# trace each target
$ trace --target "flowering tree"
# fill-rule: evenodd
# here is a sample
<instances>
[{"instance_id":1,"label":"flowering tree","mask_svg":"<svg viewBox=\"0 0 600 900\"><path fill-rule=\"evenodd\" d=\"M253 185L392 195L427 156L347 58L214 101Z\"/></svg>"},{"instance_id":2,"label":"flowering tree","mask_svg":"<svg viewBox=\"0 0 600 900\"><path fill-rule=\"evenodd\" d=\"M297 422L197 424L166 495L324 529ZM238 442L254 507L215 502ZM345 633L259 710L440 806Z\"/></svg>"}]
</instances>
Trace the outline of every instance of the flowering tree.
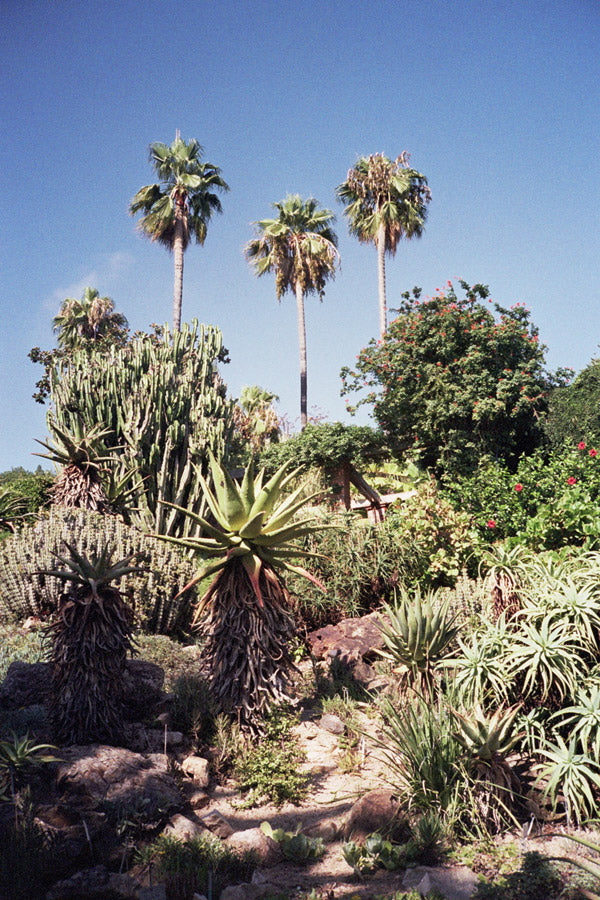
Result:
<instances>
[{"instance_id":1,"label":"flowering tree","mask_svg":"<svg viewBox=\"0 0 600 900\"><path fill-rule=\"evenodd\" d=\"M480 284L472 286L461 280L462 296L458 296L451 282L431 298L421 299L420 288L403 294L401 305L383 340L373 341L359 354L355 368L342 369L343 395L363 392L356 406L347 405L352 412L361 404L372 404L375 417L397 452L411 450L423 463L440 474L472 471L483 457L514 463L521 453L534 449L541 435L540 418L547 406L547 392L556 382L544 369L544 346L540 344L528 310L521 303L506 309L494 303L495 314L484 302L492 303L487 286Z\"/></svg>"}]
</instances>

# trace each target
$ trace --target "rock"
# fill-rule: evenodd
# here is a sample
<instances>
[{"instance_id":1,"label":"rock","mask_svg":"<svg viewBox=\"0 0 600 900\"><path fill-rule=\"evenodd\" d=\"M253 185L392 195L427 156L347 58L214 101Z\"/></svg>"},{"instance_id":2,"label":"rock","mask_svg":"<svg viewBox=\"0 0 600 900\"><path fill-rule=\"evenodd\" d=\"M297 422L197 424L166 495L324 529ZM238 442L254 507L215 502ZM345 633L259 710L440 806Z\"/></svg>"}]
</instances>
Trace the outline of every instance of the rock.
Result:
<instances>
[{"instance_id":1,"label":"rock","mask_svg":"<svg viewBox=\"0 0 600 900\"><path fill-rule=\"evenodd\" d=\"M39 704L46 704L49 696L51 666L47 663L26 663L19 661L14 661L9 667L4 681L0 687L0 705L10 709L16 709Z\"/></svg>"},{"instance_id":2,"label":"rock","mask_svg":"<svg viewBox=\"0 0 600 900\"><path fill-rule=\"evenodd\" d=\"M188 796L188 804L194 810L203 808L209 804L210 798L206 791L199 789L194 789Z\"/></svg>"},{"instance_id":3,"label":"rock","mask_svg":"<svg viewBox=\"0 0 600 900\"><path fill-rule=\"evenodd\" d=\"M152 760L126 749L101 745L67 747L61 751L63 760L57 764L57 786L65 792L63 800L64 805L80 805L82 799L93 805L98 805L107 801L117 804L136 806L142 797L145 802L144 812L149 819L160 818L167 813L179 811L183 805L183 800L174 779L163 769L156 766Z\"/></svg>"},{"instance_id":4,"label":"rock","mask_svg":"<svg viewBox=\"0 0 600 900\"><path fill-rule=\"evenodd\" d=\"M295 728L296 733L300 739L309 740L314 740L319 734L319 728L313 721L302 721Z\"/></svg>"},{"instance_id":5,"label":"rock","mask_svg":"<svg viewBox=\"0 0 600 900\"><path fill-rule=\"evenodd\" d=\"M226 843L233 849L240 853L247 851L251 851L255 854L258 864L267 868L275 865L282 861L283 857L281 850L278 843L268 836L259 828L251 828L231 834Z\"/></svg>"},{"instance_id":6,"label":"rock","mask_svg":"<svg viewBox=\"0 0 600 900\"><path fill-rule=\"evenodd\" d=\"M402 887L407 890L415 888L423 894L423 886L427 886L427 891L436 890L449 900L469 900L474 895L478 881L477 876L468 868L464 866L446 867L434 867L418 866L411 869L407 869L403 878Z\"/></svg>"},{"instance_id":7,"label":"rock","mask_svg":"<svg viewBox=\"0 0 600 900\"><path fill-rule=\"evenodd\" d=\"M223 889L220 895L220 900L259 900L264 897L274 897L283 895L281 890L268 882L260 883L251 882L235 885L231 885Z\"/></svg>"},{"instance_id":8,"label":"rock","mask_svg":"<svg viewBox=\"0 0 600 900\"><path fill-rule=\"evenodd\" d=\"M343 734L345 730L345 726L341 719L337 715L331 714L324 714L321 718L319 722L320 727L332 734L339 735Z\"/></svg>"},{"instance_id":9,"label":"rock","mask_svg":"<svg viewBox=\"0 0 600 900\"><path fill-rule=\"evenodd\" d=\"M209 764L207 760L199 756L191 755L184 759L181 766L185 774L192 778L195 784L201 787L207 787L209 784Z\"/></svg>"},{"instance_id":10,"label":"rock","mask_svg":"<svg viewBox=\"0 0 600 900\"><path fill-rule=\"evenodd\" d=\"M235 831L225 817L220 814L216 809L211 811L199 817L199 819L203 826L222 839L226 841Z\"/></svg>"},{"instance_id":11,"label":"rock","mask_svg":"<svg viewBox=\"0 0 600 900\"><path fill-rule=\"evenodd\" d=\"M127 874L109 873L105 866L99 865L76 873L69 878L56 883L46 895L46 900L104 900L109 897L113 900L138 900L139 890L139 884Z\"/></svg>"},{"instance_id":12,"label":"rock","mask_svg":"<svg viewBox=\"0 0 600 900\"><path fill-rule=\"evenodd\" d=\"M316 838L321 838L325 844L331 843L337 839L340 830L338 824L333 820L326 820L324 821L318 822L304 829L303 832L307 837Z\"/></svg>"},{"instance_id":13,"label":"rock","mask_svg":"<svg viewBox=\"0 0 600 900\"><path fill-rule=\"evenodd\" d=\"M166 900L166 888L164 884L160 883L149 887L140 887L138 894L138 900Z\"/></svg>"},{"instance_id":14,"label":"rock","mask_svg":"<svg viewBox=\"0 0 600 900\"><path fill-rule=\"evenodd\" d=\"M177 814L170 819L168 824L162 833L172 836L184 841L200 836L204 833L206 829L196 818L192 819L181 814Z\"/></svg>"},{"instance_id":15,"label":"rock","mask_svg":"<svg viewBox=\"0 0 600 900\"><path fill-rule=\"evenodd\" d=\"M381 617L379 613L373 613L366 616L342 620L336 626L329 625L308 634L308 639L313 655L319 659L338 658L343 662L354 665L360 660L370 660L376 656L375 650L384 648L382 636L377 624Z\"/></svg>"},{"instance_id":16,"label":"rock","mask_svg":"<svg viewBox=\"0 0 600 900\"><path fill-rule=\"evenodd\" d=\"M352 836L354 840L364 838L375 831L384 834L392 832L397 836L404 829L404 824L398 819L400 808L398 799L390 790L375 789L365 794L353 805L344 826L344 835L347 839ZM406 839L411 835L408 829Z\"/></svg>"}]
</instances>

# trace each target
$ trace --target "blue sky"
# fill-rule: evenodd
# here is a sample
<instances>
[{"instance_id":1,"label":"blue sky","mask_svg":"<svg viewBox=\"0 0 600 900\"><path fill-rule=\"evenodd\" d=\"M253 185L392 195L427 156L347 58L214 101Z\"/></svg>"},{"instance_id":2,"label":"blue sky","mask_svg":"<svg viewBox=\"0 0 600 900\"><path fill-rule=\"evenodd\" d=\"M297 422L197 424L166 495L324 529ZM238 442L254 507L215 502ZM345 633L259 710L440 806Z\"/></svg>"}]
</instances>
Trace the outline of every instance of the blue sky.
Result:
<instances>
[{"instance_id":1,"label":"blue sky","mask_svg":"<svg viewBox=\"0 0 600 900\"><path fill-rule=\"evenodd\" d=\"M600 6L596 0L377 0L361 5L340 0L206 2L202 0L95 0L3 0L0 62L3 91L0 138L3 168L0 300L2 306L0 408L0 469L36 466L34 438L45 438L45 409L30 398L41 369L26 359L31 346L52 347L51 321L65 296L80 296L87 284L112 297L134 329L171 319L173 257L138 234L127 210L130 197L153 178L147 155L149 142L196 137L204 147L206 159L220 167L232 191L223 198L224 215L213 218L204 247L191 246L185 256L183 316L219 325L232 360L222 371L233 397L247 384L258 384L280 395L279 411L297 423L300 409L295 299L288 294L278 306L273 277L255 278L243 257L243 246L253 235L251 222L271 215L271 204L291 193L312 196L336 212L342 268L320 305L314 297L306 299L309 409L348 422L338 373L378 331L375 250L351 239L333 192L359 154L411 152L411 164L427 176L433 195L424 238L403 244L388 265L388 301L392 307L401 292L418 284L429 294L450 278L489 283L494 299L505 305L525 301L548 349L548 365L581 368L597 355L600 338L599 256Z\"/></svg>"}]
</instances>

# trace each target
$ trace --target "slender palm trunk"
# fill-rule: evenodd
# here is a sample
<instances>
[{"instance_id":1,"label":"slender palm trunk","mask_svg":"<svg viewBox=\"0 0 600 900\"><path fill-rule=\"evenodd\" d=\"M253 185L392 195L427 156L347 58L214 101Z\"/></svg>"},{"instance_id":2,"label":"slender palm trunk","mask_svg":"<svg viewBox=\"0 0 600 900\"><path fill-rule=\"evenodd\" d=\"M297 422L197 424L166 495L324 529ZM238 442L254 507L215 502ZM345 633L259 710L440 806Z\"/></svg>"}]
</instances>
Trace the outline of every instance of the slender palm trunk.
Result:
<instances>
[{"instance_id":1,"label":"slender palm trunk","mask_svg":"<svg viewBox=\"0 0 600 900\"><path fill-rule=\"evenodd\" d=\"M184 252L184 209L176 203L175 210L175 233L173 241L174 265L174 286L173 309L173 331L180 331L183 284Z\"/></svg>"},{"instance_id":2,"label":"slender palm trunk","mask_svg":"<svg viewBox=\"0 0 600 900\"><path fill-rule=\"evenodd\" d=\"M386 290L385 263L385 251L386 247L385 232L385 227L382 223L378 228L377 237L378 269L379 312L380 328L380 336L383 341L387 328L387 313Z\"/></svg>"},{"instance_id":3,"label":"slender palm trunk","mask_svg":"<svg viewBox=\"0 0 600 900\"><path fill-rule=\"evenodd\" d=\"M306 340L305 318L304 307L304 294L301 285L297 282L295 288L297 307L298 335L299 341L300 367L300 399L301 421L301 429L303 430L307 423L307 363Z\"/></svg>"}]
</instances>

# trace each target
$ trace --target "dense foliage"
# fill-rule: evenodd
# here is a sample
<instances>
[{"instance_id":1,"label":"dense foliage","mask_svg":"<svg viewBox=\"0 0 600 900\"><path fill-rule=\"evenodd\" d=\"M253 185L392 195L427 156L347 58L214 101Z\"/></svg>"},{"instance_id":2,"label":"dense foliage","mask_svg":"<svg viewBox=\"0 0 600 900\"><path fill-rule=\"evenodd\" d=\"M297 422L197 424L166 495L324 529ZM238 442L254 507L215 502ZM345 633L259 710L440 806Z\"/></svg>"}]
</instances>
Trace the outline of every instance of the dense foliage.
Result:
<instances>
[{"instance_id":1,"label":"dense foliage","mask_svg":"<svg viewBox=\"0 0 600 900\"><path fill-rule=\"evenodd\" d=\"M551 446L557 448L583 438L590 442L600 444L600 360L594 359L577 376L572 383L555 389L550 395L548 412L544 426L547 439Z\"/></svg>"},{"instance_id":2,"label":"dense foliage","mask_svg":"<svg viewBox=\"0 0 600 900\"><path fill-rule=\"evenodd\" d=\"M539 416L546 410L548 390L554 382L544 369L544 346L539 344L537 330L530 320L529 311L520 303L508 310L494 303L498 318L481 302L489 299L489 289L480 283L472 286L460 280L463 295L459 297L451 283L433 297L420 300L420 288L404 294L402 304L382 341L372 341L359 355L354 369L343 368L343 395L366 389L367 393L350 411L365 403L373 405L374 415L397 452L409 451L425 465L439 473L472 471L483 456L513 464L523 452L530 452L540 440Z\"/></svg>"}]
</instances>

